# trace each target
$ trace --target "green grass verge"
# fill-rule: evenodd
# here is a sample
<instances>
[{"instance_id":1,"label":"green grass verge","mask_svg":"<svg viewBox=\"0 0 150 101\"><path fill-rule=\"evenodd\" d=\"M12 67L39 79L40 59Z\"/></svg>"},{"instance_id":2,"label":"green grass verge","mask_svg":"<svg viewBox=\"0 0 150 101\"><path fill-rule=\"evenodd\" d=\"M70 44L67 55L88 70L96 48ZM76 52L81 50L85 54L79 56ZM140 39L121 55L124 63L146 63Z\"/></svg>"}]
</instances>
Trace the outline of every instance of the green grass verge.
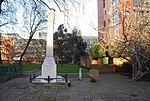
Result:
<instances>
[{"instance_id":1,"label":"green grass verge","mask_svg":"<svg viewBox=\"0 0 150 101\"><path fill-rule=\"evenodd\" d=\"M57 65L57 73L78 73L79 71L79 66L75 65L64 65L60 66L62 65ZM23 65L23 71L31 71L41 69L41 65L37 64L25 64L27 65ZM82 72L88 72L90 71L86 68L82 68Z\"/></svg>"},{"instance_id":2,"label":"green grass verge","mask_svg":"<svg viewBox=\"0 0 150 101\"><path fill-rule=\"evenodd\" d=\"M75 65L61 65L63 66L59 65L57 67L57 73L79 73L79 66ZM82 68L82 72L86 73L89 72L88 68Z\"/></svg>"},{"instance_id":3,"label":"green grass verge","mask_svg":"<svg viewBox=\"0 0 150 101\"><path fill-rule=\"evenodd\" d=\"M60 66L62 65L57 65L57 73L78 73L79 71L79 69L80 67L76 65L64 65ZM28 71L40 70L41 69L41 65L39 64L27 64L23 65L15 65L17 72ZM89 72L88 68L82 68L82 72Z\"/></svg>"},{"instance_id":4,"label":"green grass verge","mask_svg":"<svg viewBox=\"0 0 150 101\"><path fill-rule=\"evenodd\" d=\"M39 64L27 64L22 66L23 70L23 71L27 71L40 70L41 69L41 65Z\"/></svg>"}]
</instances>

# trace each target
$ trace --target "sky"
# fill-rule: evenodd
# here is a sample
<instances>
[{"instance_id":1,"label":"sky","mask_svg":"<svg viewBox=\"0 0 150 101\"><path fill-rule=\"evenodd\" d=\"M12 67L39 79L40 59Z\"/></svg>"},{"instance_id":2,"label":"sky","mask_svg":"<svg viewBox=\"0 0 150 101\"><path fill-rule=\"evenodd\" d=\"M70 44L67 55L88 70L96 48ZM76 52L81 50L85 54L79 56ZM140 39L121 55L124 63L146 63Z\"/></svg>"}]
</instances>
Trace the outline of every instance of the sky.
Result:
<instances>
[{"instance_id":1,"label":"sky","mask_svg":"<svg viewBox=\"0 0 150 101\"><path fill-rule=\"evenodd\" d=\"M56 26L58 26L63 23L67 29L72 29L74 26L79 27L77 28L81 30L83 36L98 36L98 32L95 30L93 29L98 27L97 6L97 0L85 0L84 2L80 2L80 5L76 4L76 11L75 8L71 5L69 5L68 8L69 12L68 10L68 19L65 19L65 22L64 19L64 14L59 12L58 11L55 18L55 28L57 28ZM70 24L67 24L67 20L68 22ZM67 18L66 16L65 18Z\"/></svg>"},{"instance_id":2,"label":"sky","mask_svg":"<svg viewBox=\"0 0 150 101\"><path fill-rule=\"evenodd\" d=\"M98 24L97 9L97 0L79 0L78 4L75 2L74 2L74 6L70 3L67 4L69 5L64 6L68 9L66 14L68 15L64 17L64 13L59 11L59 10L55 3L49 2L47 1L47 2L50 6L51 7L56 9L55 13L54 28L54 32L58 30L57 29L60 24L64 24L65 28L67 28L68 32L72 32L70 31L76 26L82 32L82 36L98 36L98 32L93 28L97 28ZM4 31L6 33L22 33L21 30L17 30L19 29L17 26L13 28L14 29L9 28ZM22 14L21 7L17 12L17 19L23 19ZM20 21L18 26L19 26L23 23ZM77 1L75 0L71 0L73 1Z\"/></svg>"}]
</instances>

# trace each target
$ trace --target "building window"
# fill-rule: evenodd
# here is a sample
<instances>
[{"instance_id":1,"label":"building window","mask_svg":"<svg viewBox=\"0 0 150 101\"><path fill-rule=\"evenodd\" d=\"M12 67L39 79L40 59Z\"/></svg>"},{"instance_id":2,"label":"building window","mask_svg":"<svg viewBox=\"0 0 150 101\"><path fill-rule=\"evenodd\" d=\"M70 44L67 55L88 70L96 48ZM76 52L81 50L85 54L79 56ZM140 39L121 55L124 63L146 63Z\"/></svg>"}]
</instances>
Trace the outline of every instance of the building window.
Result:
<instances>
[{"instance_id":1,"label":"building window","mask_svg":"<svg viewBox=\"0 0 150 101\"><path fill-rule=\"evenodd\" d=\"M106 22L104 20L104 27L106 27Z\"/></svg>"},{"instance_id":2,"label":"building window","mask_svg":"<svg viewBox=\"0 0 150 101\"><path fill-rule=\"evenodd\" d=\"M105 16L107 12L105 9Z\"/></svg>"},{"instance_id":3,"label":"building window","mask_svg":"<svg viewBox=\"0 0 150 101\"><path fill-rule=\"evenodd\" d=\"M110 24L110 19L108 19L108 24Z\"/></svg>"},{"instance_id":4,"label":"building window","mask_svg":"<svg viewBox=\"0 0 150 101\"><path fill-rule=\"evenodd\" d=\"M130 12L129 11L125 11L124 14L126 16L130 16Z\"/></svg>"},{"instance_id":5,"label":"building window","mask_svg":"<svg viewBox=\"0 0 150 101\"><path fill-rule=\"evenodd\" d=\"M105 8L105 0L103 0L103 8Z\"/></svg>"}]
</instances>

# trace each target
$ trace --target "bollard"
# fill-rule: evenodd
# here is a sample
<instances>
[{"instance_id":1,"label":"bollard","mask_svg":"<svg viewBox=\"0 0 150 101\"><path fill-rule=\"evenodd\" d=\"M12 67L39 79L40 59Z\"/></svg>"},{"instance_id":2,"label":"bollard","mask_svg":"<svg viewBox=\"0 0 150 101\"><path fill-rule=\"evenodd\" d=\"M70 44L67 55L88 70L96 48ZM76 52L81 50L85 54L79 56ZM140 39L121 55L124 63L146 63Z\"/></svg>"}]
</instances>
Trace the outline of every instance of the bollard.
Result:
<instances>
[{"instance_id":1,"label":"bollard","mask_svg":"<svg viewBox=\"0 0 150 101\"><path fill-rule=\"evenodd\" d=\"M79 80L82 80L82 68L80 68L79 71Z\"/></svg>"},{"instance_id":2,"label":"bollard","mask_svg":"<svg viewBox=\"0 0 150 101\"><path fill-rule=\"evenodd\" d=\"M50 76L48 76L48 84L50 81Z\"/></svg>"}]
</instances>

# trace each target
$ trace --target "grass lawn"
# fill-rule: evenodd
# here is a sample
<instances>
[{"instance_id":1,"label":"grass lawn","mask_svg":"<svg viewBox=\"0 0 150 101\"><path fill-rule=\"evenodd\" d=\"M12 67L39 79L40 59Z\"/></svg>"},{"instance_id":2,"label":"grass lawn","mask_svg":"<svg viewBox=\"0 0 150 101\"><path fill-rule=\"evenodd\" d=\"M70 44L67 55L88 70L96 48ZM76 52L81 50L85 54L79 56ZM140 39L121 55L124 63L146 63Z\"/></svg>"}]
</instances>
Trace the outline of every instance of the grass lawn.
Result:
<instances>
[{"instance_id":1,"label":"grass lawn","mask_svg":"<svg viewBox=\"0 0 150 101\"><path fill-rule=\"evenodd\" d=\"M79 66L75 65L62 65L64 66L58 65L57 68L57 73L79 73ZM89 72L88 68L82 68L82 72L85 72L83 73L88 72Z\"/></svg>"},{"instance_id":2,"label":"grass lawn","mask_svg":"<svg viewBox=\"0 0 150 101\"><path fill-rule=\"evenodd\" d=\"M79 71L79 69L80 67L76 65L69 65L63 64L65 65L60 66L62 65L57 65L57 73L78 73ZM39 64L27 64L23 65L16 65L16 67L17 71L21 71L19 72L24 71L29 71L40 70L41 69L41 65ZM82 68L82 72L89 72L88 68Z\"/></svg>"},{"instance_id":3,"label":"grass lawn","mask_svg":"<svg viewBox=\"0 0 150 101\"><path fill-rule=\"evenodd\" d=\"M23 71L27 71L40 70L41 69L41 65L39 64L25 64L27 65L23 65Z\"/></svg>"}]
</instances>

